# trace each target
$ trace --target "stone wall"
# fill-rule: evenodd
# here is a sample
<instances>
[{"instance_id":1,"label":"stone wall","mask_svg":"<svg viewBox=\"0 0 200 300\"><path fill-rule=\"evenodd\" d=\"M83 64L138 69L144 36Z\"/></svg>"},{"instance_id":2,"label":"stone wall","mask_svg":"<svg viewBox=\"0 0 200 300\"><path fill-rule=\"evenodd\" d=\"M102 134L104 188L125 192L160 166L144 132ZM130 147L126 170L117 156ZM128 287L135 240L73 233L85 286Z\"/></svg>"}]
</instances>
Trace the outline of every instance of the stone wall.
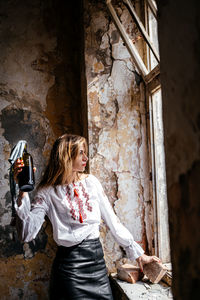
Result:
<instances>
[{"instance_id":1,"label":"stone wall","mask_svg":"<svg viewBox=\"0 0 200 300\"><path fill-rule=\"evenodd\" d=\"M173 287L174 299L199 299L200 295L199 284L200 286L200 262L199 258L200 240L199 229L200 203L199 199L200 191L200 98L200 87L199 83L200 73L200 21L199 17L200 5L198 1L192 1L188 2L180 1L158 1L159 15L158 23L161 64L161 76L163 96L163 108L166 156L167 185L168 189L169 218L171 249L171 255L173 267Z\"/></svg>"},{"instance_id":2,"label":"stone wall","mask_svg":"<svg viewBox=\"0 0 200 300\"><path fill-rule=\"evenodd\" d=\"M150 220L151 210L149 200L149 185L145 109L145 105L143 87L139 80L135 66L112 21L104 1L85 1L85 48L86 74L88 90L88 120L90 159L90 172L97 176L103 185L106 193L116 213L122 222L131 232L135 240L139 242L145 249L147 245L146 235L151 249L152 237ZM124 255L115 242L110 232L103 225L101 234L105 252L107 265L110 271L115 271L115 262L121 259ZM129 34L131 39L136 40L139 33L127 10L121 1L117 1L116 9L124 26ZM139 48L137 41L136 45L142 53L142 48Z\"/></svg>"},{"instance_id":3,"label":"stone wall","mask_svg":"<svg viewBox=\"0 0 200 300\"><path fill-rule=\"evenodd\" d=\"M25 139L28 143L28 148L34 159L34 163L37 168L36 178L37 182L46 163L50 148L54 139L61 134L69 132L84 134L87 122L87 115L80 112L85 111L84 92L81 88L81 82L84 83L83 70L83 48L81 19L80 14L81 2L75 5L61 1L41 1L37 0L27 1L9 0L11 1L1 1L0 6L1 15L0 30L0 100L0 108L1 112L0 121L1 134L0 139L1 150L0 161L1 184L0 195L0 283L1 299L47 299L47 292L51 265L55 250L55 245L52 240L50 223L46 222L35 241L29 243L21 244L17 238L15 229L10 226L11 216L11 199L9 189L8 173L9 165L8 160L10 151L19 139Z\"/></svg>"}]
</instances>

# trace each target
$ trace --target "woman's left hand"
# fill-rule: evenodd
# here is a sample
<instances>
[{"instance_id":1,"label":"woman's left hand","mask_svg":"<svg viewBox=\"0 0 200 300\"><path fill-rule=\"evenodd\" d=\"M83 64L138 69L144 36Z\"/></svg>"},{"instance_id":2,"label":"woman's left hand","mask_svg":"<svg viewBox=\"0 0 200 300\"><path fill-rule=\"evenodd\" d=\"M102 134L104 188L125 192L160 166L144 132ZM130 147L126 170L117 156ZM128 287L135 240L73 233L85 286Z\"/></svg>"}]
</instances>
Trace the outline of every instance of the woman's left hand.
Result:
<instances>
[{"instance_id":1,"label":"woman's left hand","mask_svg":"<svg viewBox=\"0 0 200 300\"><path fill-rule=\"evenodd\" d=\"M154 262L159 262L160 264L161 260L158 257L154 256L148 256L144 254L142 255L135 260L138 262L138 263L141 270L142 272L143 270L143 265L150 263L156 261Z\"/></svg>"}]
</instances>

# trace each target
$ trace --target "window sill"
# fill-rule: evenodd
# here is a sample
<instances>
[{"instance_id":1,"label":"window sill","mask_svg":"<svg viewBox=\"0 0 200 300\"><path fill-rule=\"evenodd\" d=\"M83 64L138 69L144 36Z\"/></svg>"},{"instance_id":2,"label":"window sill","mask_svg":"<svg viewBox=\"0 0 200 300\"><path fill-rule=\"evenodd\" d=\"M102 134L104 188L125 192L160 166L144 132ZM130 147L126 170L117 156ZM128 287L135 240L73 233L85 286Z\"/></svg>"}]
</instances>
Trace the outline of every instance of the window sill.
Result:
<instances>
[{"instance_id":1,"label":"window sill","mask_svg":"<svg viewBox=\"0 0 200 300\"><path fill-rule=\"evenodd\" d=\"M128 283L124 281L122 281L116 278L116 276L112 274L110 277L111 285L113 293L114 299L119 300L139 300L143 299L147 300L172 300L173 298L172 292L170 287L161 281L161 282L157 284L153 284L151 283L147 280L143 281L139 281L134 284Z\"/></svg>"}]
</instances>

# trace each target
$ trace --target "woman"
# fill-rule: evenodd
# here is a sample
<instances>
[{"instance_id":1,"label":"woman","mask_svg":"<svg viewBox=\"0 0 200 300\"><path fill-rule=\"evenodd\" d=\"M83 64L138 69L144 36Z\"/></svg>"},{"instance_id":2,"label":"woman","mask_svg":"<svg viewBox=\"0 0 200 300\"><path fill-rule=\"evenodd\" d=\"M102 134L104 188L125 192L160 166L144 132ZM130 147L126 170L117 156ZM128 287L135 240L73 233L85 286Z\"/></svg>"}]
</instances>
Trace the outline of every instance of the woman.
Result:
<instances>
[{"instance_id":1,"label":"woman","mask_svg":"<svg viewBox=\"0 0 200 300\"><path fill-rule=\"evenodd\" d=\"M53 235L54 239L58 245L58 250L53 264L51 277L50 292L50 299L62 300L67 299L84 299L88 300L101 299L113 300L108 278L101 245L99 239L99 226L102 217L110 229L114 237L119 244L123 246L129 258L137 260L142 269L143 264L155 261L159 261L158 257L145 255L143 249L134 241L132 236L128 230L122 225L117 217L114 213L100 183L96 177L90 174L83 174L88 160L87 153L87 144L85 138L75 135L65 134L57 139L53 146L48 164L31 207L28 195L28 193L20 192L16 205L16 211L23 224L22 237L24 242L29 242L35 238L43 223L46 214L51 221L53 228ZM23 161L17 160L14 169L14 176L16 180L23 167Z\"/></svg>"}]
</instances>

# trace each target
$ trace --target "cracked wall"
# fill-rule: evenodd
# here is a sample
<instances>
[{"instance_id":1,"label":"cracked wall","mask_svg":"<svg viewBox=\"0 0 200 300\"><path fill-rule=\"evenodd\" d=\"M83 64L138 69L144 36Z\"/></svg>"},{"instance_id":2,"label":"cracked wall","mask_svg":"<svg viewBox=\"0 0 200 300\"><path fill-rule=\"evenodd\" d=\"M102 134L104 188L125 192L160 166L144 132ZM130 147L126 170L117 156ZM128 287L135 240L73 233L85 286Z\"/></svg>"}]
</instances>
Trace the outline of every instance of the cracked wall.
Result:
<instances>
[{"instance_id":1,"label":"cracked wall","mask_svg":"<svg viewBox=\"0 0 200 300\"><path fill-rule=\"evenodd\" d=\"M0 128L1 133L0 140L0 167L1 175L0 182L1 186L0 193L0 284L1 300L20 299L47 299L50 270L56 247L52 239L51 227L47 219L36 240L23 244L18 240L15 228L10 226L11 216L11 198L9 190L8 170L9 166L8 160L10 151L19 139L25 139L28 143L28 149L33 157L34 163L37 168L36 179L37 183L45 166L52 143L56 137L66 132L84 134L87 122L87 116L80 112L85 110L85 104L81 99L83 92L81 86L84 79L82 74L83 70L81 59L83 59L82 30L80 13L81 5L67 4L63 1L41 1L37 0L29 1L1 1L0 6L1 15L0 30L0 63Z\"/></svg>"},{"instance_id":2,"label":"cracked wall","mask_svg":"<svg viewBox=\"0 0 200 300\"><path fill-rule=\"evenodd\" d=\"M104 187L105 191L117 214L124 225L130 230L133 235L134 239L138 242L146 249L148 237L149 246L151 244L152 235L149 215L152 213L149 201L149 184L145 112L145 107L143 85L136 80L138 79L135 66L114 25L106 8L105 2L101 1L85 1L85 52L88 101L88 122L89 138L90 160L90 171L99 178ZM109 231L103 226L101 235L104 246L106 260L109 271L115 271L115 262L122 259L124 254L119 247L114 241ZM138 33L137 29L125 7L121 1L116 1L116 8L122 22L128 32L131 39L136 40ZM142 49L140 44L136 42L136 46L142 54Z\"/></svg>"}]
</instances>

